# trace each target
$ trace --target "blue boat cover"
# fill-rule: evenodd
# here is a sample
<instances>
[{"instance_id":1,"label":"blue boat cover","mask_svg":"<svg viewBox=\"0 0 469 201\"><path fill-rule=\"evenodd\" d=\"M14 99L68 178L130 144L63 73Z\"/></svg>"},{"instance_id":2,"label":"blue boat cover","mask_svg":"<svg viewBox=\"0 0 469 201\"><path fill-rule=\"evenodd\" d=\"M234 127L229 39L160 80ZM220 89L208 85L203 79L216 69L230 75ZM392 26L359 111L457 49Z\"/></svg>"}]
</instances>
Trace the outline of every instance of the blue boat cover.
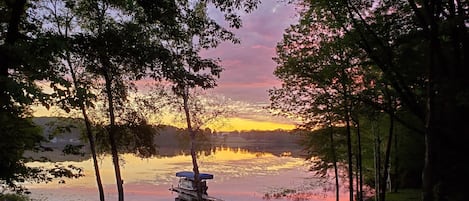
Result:
<instances>
[{"instance_id":1,"label":"blue boat cover","mask_svg":"<svg viewBox=\"0 0 469 201\"><path fill-rule=\"evenodd\" d=\"M180 171L182 172L177 172L176 175L178 177L184 177L190 179L194 179L194 173L189 171ZM200 180L207 179L213 179L213 175L211 174L203 173L199 173L199 178Z\"/></svg>"}]
</instances>

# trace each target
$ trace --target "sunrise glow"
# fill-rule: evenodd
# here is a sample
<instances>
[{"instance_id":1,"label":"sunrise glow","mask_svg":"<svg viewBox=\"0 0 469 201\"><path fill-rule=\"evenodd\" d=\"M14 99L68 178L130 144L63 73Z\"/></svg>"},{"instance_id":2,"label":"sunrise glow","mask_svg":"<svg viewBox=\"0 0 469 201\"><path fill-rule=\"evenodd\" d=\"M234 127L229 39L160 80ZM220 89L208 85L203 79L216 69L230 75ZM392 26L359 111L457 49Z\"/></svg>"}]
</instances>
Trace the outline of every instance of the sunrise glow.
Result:
<instances>
[{"instance_id":1,"label":"sunrise glow","mask_svg":"<svg viewBox=\"0 0 469 201\"><path fill-rule=\"evenodd\" d=\"M224 131L239 131L260 130L275 130L279 129L284 130L291 130L295 128L294 124L283 123L268 121L264 121L248 119L240 118L234 117L236 118L230 118L227 120L227 124L217 130Z\"/></svg>"}]
</instances>

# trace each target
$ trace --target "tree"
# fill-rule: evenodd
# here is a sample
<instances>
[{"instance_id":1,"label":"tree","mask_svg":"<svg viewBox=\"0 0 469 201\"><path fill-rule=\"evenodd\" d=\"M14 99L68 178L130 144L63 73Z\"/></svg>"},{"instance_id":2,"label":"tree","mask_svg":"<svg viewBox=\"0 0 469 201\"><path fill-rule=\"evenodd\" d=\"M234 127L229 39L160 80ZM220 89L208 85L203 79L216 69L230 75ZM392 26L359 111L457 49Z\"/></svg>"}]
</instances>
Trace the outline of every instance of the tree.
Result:
<instances>
[{"instance_id":1,"label":"tree","mask_svg":"<svg viewBox=\"0 0 469 201\"><path fill-rule=\"evenodd\" d=\"M69 112L71 108L78 108L81 112L85 126L85 131L89 144L92 157L100 201L104 201L105 200L103 187L100 174L94 135L93 134L92 121L89 119L87 107L93 107L92 101L97 96L91 93L92 85L92 77L86 75L84 69L80 69L81 65L80 58L73 57L70 48L73 44L70 44L70 35L76 27L76 22L71 9L72 4L68 2L56 0L50 0L49 2L45 2L42 6L43 9L47 10L51 17L49 18L45 18L44 21L54 25L52 31L55 31L57 35L67 42L66 48L60 58L63 60L55 65L59 66L64 65L67 70L67 73L71 78L72 87L68 89L68 93L69 97L59 101L60 105L65 111Z\"/></svg>"},{"instance_id":2,"label":"tree","mask_svg":"<svg viewBox=\"0 0 469 201\"><path fill-rule=\"evenodd\" d=\"M146 33L144 27L131 21L127 22L120 22L121 19L110 18L107 13L114 9L118 9L119 5L112 4L108 2L89 2L85 1L79 4L77 11L83 23L87 22L90 24L82 24L82 28L89 26L89 32L75 36L75 41L77 54L81 55L88 71L100 76L104 81L103 91L106 96L106 100L108 116L108 123L107 130L115 172L117 188L120 201L124 201L123 181L121 177L118 152L118 120L116 120L116 110L125 104L128 92L128 79L137 79L142 76L146 69L154 65L157 61L161 47L150 42L151 35ZM88 16L89 11L92 15Z\"/></svg>"},{"instance_id":3,"label":"tree","mask_svg":"<svg viewBox=\"0 0 469 201\"><path fill-rule=\"evenodd\" d=\"M214 7L224 11L226 19L230 22L230 26L237 28L241 25L236 10L243 8L249 11L255 7L257 0L239 1L211 2L164 1L166 2L148 1L84 1L77 2L75 11L84 32L75 35L76 52L84 58L88 71L100 76L104 83L103 91L106 95L109 123L108 130L111 149L116 175L117 186L120 200L124 199L122 180L120 174L117 142L118 135L116 130L117 126L116 110L123 107L128 93L130 80L137 80L147 76L159 81L165 79L180 83L185 83L189 86L200 86L207 88L214 86L214 79L206 74L196 74L186 71L181 65L181 61L186 61L195 72L209 70L211 75L218 75L221 70L209 59L201 59L192 48L186 48L188 40L196 34L200 48L209 48L217 45L223 40L230 40L237 41L229 31L219 25L205 14L207 3L211 3ZM183 52L172 52L173 48ZM181 56L186 59L181 60Z\"/></svg>"},{"instance_id":4,"label":"tree","mask_svg":"<svg viewBox=\"0 0 469 201\"><path fill-rule=\"evenodd\" d=\"M328 111L340 118L334 118L333 124L341 124L345 125L347 136L348 172L350 199L353 200L353 164L352 141L352 112L356 111L358 95L372 83L364 78L364 69L368 66L362 66L361 59L362 52L348 46L347 39L343 37L341 28L336 28L320 23L322 19L318 16L313 17L306 15L298 25L293 25L284 36L283 40L278 44L276 61L278 65L274 74L284 82L281 89L275 89L271 91L271 97L273 107L289 114L299 116L305 124L310 125L310 129L317 125L319 129L326 124L313 125L325 116ZM309 22L318 22L313 25Z\"/></svg>"},{"instance_id":5,"label":"tree","mask_svg":"<svg viewBox=\"0 0 469 201\"><path fill-rule=\"evenodd\" d=\"M32 168L24 165L33 159L24 157L23 152L28 151L42 151L46 149L39 144L46 140L41 134L41 130L32 122L30 106L34 104L40 104L48 108L52 105L51 95L45 92L37 85L37 81L48 81L51 88L70 85L67 81L60 77L62 70L54 65L57 60L56 55L63 49L63 43L57 37L41 28L42 23L40 14L35 13L35 5L25 0L18 0L14 1L1 1L0 6L0 26L2 27L0 37L0 136L3 140L0 144L0 149L9 151L0 153L0 179L2 186L22 193L25 189L16 182L29 181L46 182L56 177L68 176L73 177L82 175L79 171L75 174L73 170L62 167L56 167L56 173L40 168ZM64 90L59 90L58 96L63 96Z\"/></svg>"},{"instance_id":6,"label":"tree","mask_svg":"<svg viewBox=\"0 0 469 201\"><path fill-rule=\"evenodd\" d=\"M199 168L197 160L197 153L200 148L200 138L198 141L197 136L204 134L204 132L209 131L208 135L212 134L210 128L203 129L203 127L215 122L224 116L229 114L228 108L224 108L223 102L217 102L214 104L208 100L202 100L209 98L197 92L193 87L192 90L187 87L183 88L177 85L172 87L174 95L168 97L175 97L168 101L177 111L183 113L185 123L190 139L190 150L194 175L194 181L196 185L198 199L203 201L202 195L204 194L204 190L199 179ZM182 100L182 102L177 99Z\"/></svg>"},{"instance_id":7,"label":"tree","mask_svg":"<svg viewBox=\"0 0 469 201\"><path fill-rule=\"evenodd\" d=\"M167 41L168 47L171 53L173 59L173 63L162 70L163 77L173 83L173 90L175 94L183 100L182 106L185 116L187 128L191 138L191 155L194 175L194 179L197 189L197 196L198 200L203 200L201 184L199 178L199 169L197 161L196 146L195 137L203 123L203 118L197 118L198 110L192 110L189 96L190 89L198 87L205 89L216 87L216 79L220 74L222 70L216 59L207 59L199 57L199 53L202 49L215 48L221 41L231 41L235 43L239 42L233 33L222 27L209 17L207 11L209 4L223 12L226 20L232 28L239 28L241 25L240 17L236 14L236 10L243 9L248 12L256 7L258 0L247 0L245 1L196 1L191 4L183 3L177 1L177 8L182 12L176 13L175 24L178 24L176 32L179 36ZM155 78L161 78L158 76L152 76Z\"/></svg>"},{"instance_id":8,"label":"tree","mask_svg":"<svg viewBox=\"0 0 469 201\"><path fill-rule=\"evenodd\" d=\"M467 195L462 187L453 185L461 178L467 179L469 175L460 159L464 157L463 142L468 140L467 129L462 122L467 122L468 118L466 114L469 109L467 105L467 87L468 81L465 77L465 67L468 63L466 55L468 50L467 2L458 1L411 1L308 1L310 13L314 13L326 19L329 25L343 28L344 34L350 36L351 44L356 44L365 54L366 58L380 69L384 77L396 92L403 105L423 122L425 122L426 151L425 158L425 166L423 170L423 200L427 201L444 199L459 200L468 200Z\"/></svg>"}]
</instances>

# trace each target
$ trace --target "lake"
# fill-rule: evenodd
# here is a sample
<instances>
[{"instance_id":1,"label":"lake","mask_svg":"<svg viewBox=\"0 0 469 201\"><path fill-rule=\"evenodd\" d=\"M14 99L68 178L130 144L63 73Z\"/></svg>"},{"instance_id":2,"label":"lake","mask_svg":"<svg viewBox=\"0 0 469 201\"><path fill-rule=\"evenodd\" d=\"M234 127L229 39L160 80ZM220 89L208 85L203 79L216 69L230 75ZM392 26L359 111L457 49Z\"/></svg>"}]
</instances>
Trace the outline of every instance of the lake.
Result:
<instances>
[{"instance_id":1,"label":"lake","mask_svg":"<svg viewBox=\"0 0 469 201\"><path fill-rule=\"evenodd\" d=\"M335 200L333 196L334 188L324 188L324 182L314 176L314 174L308 171L309 164L301 157L291 155L289 151L282 154L272 154L276 151L250 151L240 148L216 147L208 151L199 153L199 162L200 172L214 174L214 180L208 180L208 195L229 201L298 200L322 201ZM121 172L124 182L125 200L132 201L162 201L175 200L177 194L167 190L173 185L177 185L177 179L174 174L178 171L191 171L192 167L190 155L182 152L179 154L142 159L130 154L120 154L122 168ZM55 181L50 183L32 184L26 185L32 193L30 197L50 201L82 201L99 200L91 158L80 161L65 161L60 163L64 165L72 165L83 168L85 176L77 179L66 179L62 182ZM113 168L110 156L102 156L99 161L100 168L105 191L106 200L117 200L117 195ZM29 164L35 166L53 165L39 162ZM283 196L274 196L283 194L283 192L296 192ZM344 192L341 198L348 198Z\"/></svg>"}]
</instances>

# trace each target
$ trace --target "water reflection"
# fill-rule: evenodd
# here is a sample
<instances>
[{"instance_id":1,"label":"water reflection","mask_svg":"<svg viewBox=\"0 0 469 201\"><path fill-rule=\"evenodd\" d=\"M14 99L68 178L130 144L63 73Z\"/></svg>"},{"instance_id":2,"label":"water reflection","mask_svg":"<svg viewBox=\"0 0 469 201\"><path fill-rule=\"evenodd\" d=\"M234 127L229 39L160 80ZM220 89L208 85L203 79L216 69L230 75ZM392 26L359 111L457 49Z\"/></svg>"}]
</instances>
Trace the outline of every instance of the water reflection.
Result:
<instances>
[{"instance_id":1,"label":"water reflection","mask_svg":"<svg viewBox=\"0 0 469 201\"><path fill-rule=\"evenodd\" d=\"M250 175L260 175L273 174L278 170L300 166L303 164L303 160L298 158L288 157L279 157L270 153L258 152L250 152L243 149L239 149L217 147L209 152L200 152L199 156L201 172L209 172L218 175L223 175L223 177L218 178L217 181L221 181L235 177ZM122 174L126 184L136 183L163 184L170 184L174 179L175 171L188 170L192 169L191 159L189 154L180 153L180 155L172 156L155 157L142 159L132 154L121 154ZM92 160L88 159L80 162L72 161L61 162L65 165L72 165L83 168L86 176L78 179L64 179L65 182L68 187L79 186L89 186L95 184ZM100 169L102 176L103 184L114 184L114 173L112 163L112 158L109 156L100 157ZM53 166L53 163L47 163L35 162L28 164L32 166ZM44 186L50 186L50 184L31 184L31 187Z\"/></svg>"},{"instance_id":2,"label":"water reflection","mask_svg":"<svg viewBox=\"0 0 469 201\"><path fill-rule=\"evenodd\" d=\"M288 156L281 156L265 152L254 152L238 148L217 147L208 151L199 153L200 171L215 174L214 179L209 181L209 194L227 200L263 200L263 196L271 189L287 187L292 188L305 186L305 182L311 182L312 175L308 173L304 159ZM155 201L160 200L174 200L177 195L172 193L168 190L171 185L175 185L176 181L175 172L180 171L190 171L192 168L190 155L182 153L174 156L163 156L141 159L132 154L121 154L122 174L126 196L126 200L136 200L140 201L149 200ZM64 161L63 165L73 165L84 168L85 177L75 179L65 179L64 185L54 182L46 184L28 184L27 186L33 193L33 197L45 198L49 201L68 200L98 200L93 168L92 159L81 161ZM101 173L107 199L112 200L116 198L114 173L110 156L105 156L100 158ZM31 163L30 166L37 166L52 165L52 163Z\"/></svg>"}]
</instances>

